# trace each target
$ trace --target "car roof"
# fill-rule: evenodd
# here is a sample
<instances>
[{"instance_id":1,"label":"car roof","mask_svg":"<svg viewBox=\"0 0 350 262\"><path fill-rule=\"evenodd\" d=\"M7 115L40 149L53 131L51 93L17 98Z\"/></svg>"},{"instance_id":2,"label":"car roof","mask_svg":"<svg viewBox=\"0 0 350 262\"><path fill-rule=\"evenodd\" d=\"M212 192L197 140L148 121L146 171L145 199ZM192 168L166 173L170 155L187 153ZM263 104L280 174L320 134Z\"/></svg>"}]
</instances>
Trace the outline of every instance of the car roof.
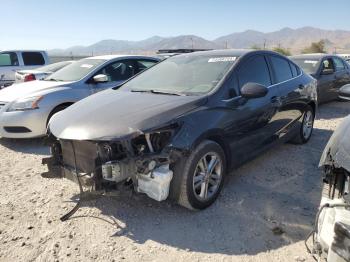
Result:
<instances>
[{"instance_id":1,"label":"car roof","mask_svg":"<svg viewBox=\"0 0 350 262\"><path fill-rule=\"evenodd\" d=\"M95 59L110 60L120 58L143 58L159 60L159 58L154 57L150 56L136 55L100 55L102 56L98 56L88 57L84 59Z\"/></svg>"},{"instance_id":2,"label":"car roof","mask_svg":"<svg viewBox=\"0 0 350 262\"><path fill-rule=\"evenodd\" d=\"M39 50L27 49L23 50L15 49L13 50L0 50L1 54L3 52L47 52L44 50Z\"/></svg>"},{"instance_id":3,"label":"car roof","mask_svg":"<svg viewBox=\"0 0 350 262\"><path fill-rule=\"evenodd\" d=\"M309 54L305 54L290 56L290 58L302 58L313 59L317 59L317 60L321 59L325 57L336 56L336 55L321 53L311 53Z\"/></svg>"}]
</instances>

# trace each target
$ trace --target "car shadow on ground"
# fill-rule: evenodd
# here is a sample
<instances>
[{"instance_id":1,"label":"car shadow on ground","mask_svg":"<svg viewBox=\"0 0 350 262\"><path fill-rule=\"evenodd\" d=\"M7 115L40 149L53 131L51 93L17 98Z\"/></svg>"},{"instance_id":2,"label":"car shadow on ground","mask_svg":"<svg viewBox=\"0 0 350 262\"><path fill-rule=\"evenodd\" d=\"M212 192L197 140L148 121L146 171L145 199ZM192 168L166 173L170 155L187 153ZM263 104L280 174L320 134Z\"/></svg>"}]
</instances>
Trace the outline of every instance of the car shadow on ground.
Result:
<instances>
[{"instance_id":1,"label":"car shadow on ground","mask_svg":"<svg viewBox=\"0 0 350 262\"><path fill-rule=\"evenodd\" d=\"M30 154L45 155L49 155L49 147L44 144L44 139L42 138L30 139L14 139L0 138L0 145L5 147L13 151Z\"/></svg>"},{"instance_id":2,"label":"car shadow on ground","mask_svg":"<svg viewBox=\"0 0 350 262\"><path fill-rule=\"evenodd\" d=\"M95 207L101 211L101 217L107 217L121 226L115 231L112 237L126 236L137 243L142 244L149 240L176 248L205 253L219 253L231 255L247 254L251 255L279 248L305 239L307 235L312 229L321 194L321 171L318 167L318 162L325 145L333 131L319 129L315 129L313 138L305 145L295 145L287 144L278 146L236 170L228 177L222 193L216 202L206 210L196 212L187 210L167 201L158 203L141 194L122 195L118 197L103 197L91 202L86 202L84 206ZM80 216L79 211L75 216ZM76 196L72 199L76 201Z\"/></svg>"}]
</instances>

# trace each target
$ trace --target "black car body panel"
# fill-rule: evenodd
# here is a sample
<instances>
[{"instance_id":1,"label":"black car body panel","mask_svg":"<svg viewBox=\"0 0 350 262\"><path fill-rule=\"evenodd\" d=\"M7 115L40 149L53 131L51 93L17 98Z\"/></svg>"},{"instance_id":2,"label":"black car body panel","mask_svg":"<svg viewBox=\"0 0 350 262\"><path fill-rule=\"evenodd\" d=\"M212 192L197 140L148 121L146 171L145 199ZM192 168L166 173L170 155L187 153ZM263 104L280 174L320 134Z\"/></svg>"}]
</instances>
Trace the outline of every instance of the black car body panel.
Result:
<instances>
[{"instance_id":1,"label":"black car body panel","mask_svg":"<svg viewBox=\"0 0 350 262\"><path fill-rule=\"evenodd\" d=\"M303 55L300 55L289 57L300 66L303 67L301 61L308 62L308 64L312 64L313 61L314 68L308 72L317 80L318 96L318 102L322 103L338 99L339 89L343 86L350 83L350 67L348 63L342 58L335 55L323 54L307 54ZM325 63L328 65L327 69L331 70L325 73L324 74L323 69L325 69Z\"/></svg>"},{"instance_id":2,"label":"black car body panel","mask_svg":"<svg viewBox=\"0 0 350 262\"><path fill-rule=\"evenodd\" d=\"M342 168L350 172L350 141L349 137L350 131L350 116L347 116L337 128L331 137L326 146L321 157L319 165L320 167L331 166L335 168Z\"/></svg>"},{"instance_id":3,"label":"black car body panel","mask_svg":"<svg viewBox=\"0 0 350 262\"><path fill-rule=\"evenodd\" d=\"M224 149L229 169L235 167L250 159L278 142L290 140L299 130L304 112L310 106L316 111L317 105L316 81L297 67L293 62L275 52L242 50L223 50L219 51L198 52L186 55L194 59L205 55L215 57L219 56L236 57L236 61L212 90L205 94L182 96L168 94L133 92L129 90L107 90L83 100L54 116L49 125L54 153L52 158L46 161L49 165L49 171L53 172L58 165L60 169L78 165L79 172L89 173L100 168L101 164L108 161L122 161L127 167L130 173L150 171L145 167L150 160L155 160L158 164L169 163L171 168L173 164L187 157L201 141L207 139L215 141ZM240 90L246 82L267 83L268 92L264 97L249 99L241 96ZM281 76L271 62L272 59L277 59L289 69L289 76L281 80ZM105 158L104 148L106 143L109 151L119 151ZM266 73L260 76L261 69ZM182 55L174 57L180 59Z\"/></svg>"}]
</instances>

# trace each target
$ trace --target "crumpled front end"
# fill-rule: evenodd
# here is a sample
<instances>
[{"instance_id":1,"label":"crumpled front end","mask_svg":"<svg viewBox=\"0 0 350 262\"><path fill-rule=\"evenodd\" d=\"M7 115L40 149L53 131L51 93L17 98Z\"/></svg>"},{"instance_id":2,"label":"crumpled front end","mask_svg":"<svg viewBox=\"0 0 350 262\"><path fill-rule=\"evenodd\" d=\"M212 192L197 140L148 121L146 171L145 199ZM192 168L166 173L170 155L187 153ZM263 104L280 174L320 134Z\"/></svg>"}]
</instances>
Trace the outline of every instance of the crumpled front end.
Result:
<instances>
[{"instance_id":1,"label":"crumpled front end","mask_svg":"<svg viewBox=\"0 0 350 262\"><path fill-rule=\"evenodd\" d=\"M168 126L170 127L148 133L136 132L130 136L114 140L104 141L72 140L58 139L50 134L49 141L51 148L52 156L48 158L43 159L43 164L48 165L48 172L42 176L53 178L66 178L78 183L92 190L112 190L117 189L120 184L133 185L135 191L145 193L150 197L158 201L164 200L168 197L170 184L173 176L173 172L170 168L171 164L175 162L180 153L169 145L176 130L177 126Z\"/></svg>"},{"instance_id":2,"label":"crumpled front end","mask_svg":"<svg viewBox=\"0 0 350 262\"><path fill-rule=\"evenodd\" d=\"M343 120L343 121L338 127L331 137L326 146L321 157L320 161L319 166L322 167L332 166L336 168L343 168L349 172L350 172L350 115Z\"/></svg>"}]
</instances>

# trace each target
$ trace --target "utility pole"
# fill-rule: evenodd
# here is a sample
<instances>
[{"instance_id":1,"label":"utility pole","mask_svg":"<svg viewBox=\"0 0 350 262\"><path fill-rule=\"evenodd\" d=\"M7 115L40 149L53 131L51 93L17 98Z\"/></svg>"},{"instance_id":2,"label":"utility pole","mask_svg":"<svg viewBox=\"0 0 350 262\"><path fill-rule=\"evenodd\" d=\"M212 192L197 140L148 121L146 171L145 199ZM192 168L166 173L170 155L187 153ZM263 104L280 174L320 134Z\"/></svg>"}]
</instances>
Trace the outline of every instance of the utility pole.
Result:
<instances>
[{"instance_id":1,"label":"utility pole","mask_svg":"<svg viewBox=\"0 0 350 262\"><path fill-rule=\"evenodd\" d=\"M225 49L228 49L228 41L226 39L225 44Z\"/></svg>"},{"instance_id":2,"label":"utility pole","mask_svg":"<svg viewBox=\"0 0 350 262\"><path fill-rule=\"evenodd\" d=\"M265 38L264 41L263 47L264 51L266 48L266 44L267 40Z\"/></svg>"},{"instance_id":3,"label":"utility pole","mask_svg":"<svg viewBox=\"0 0 350 262\"><path fill-rule=\"evenodd\" d=\"M194 48L194 44L193 37L191 37L192 47L193 50Z\"/></svg>"}]
</instances>

